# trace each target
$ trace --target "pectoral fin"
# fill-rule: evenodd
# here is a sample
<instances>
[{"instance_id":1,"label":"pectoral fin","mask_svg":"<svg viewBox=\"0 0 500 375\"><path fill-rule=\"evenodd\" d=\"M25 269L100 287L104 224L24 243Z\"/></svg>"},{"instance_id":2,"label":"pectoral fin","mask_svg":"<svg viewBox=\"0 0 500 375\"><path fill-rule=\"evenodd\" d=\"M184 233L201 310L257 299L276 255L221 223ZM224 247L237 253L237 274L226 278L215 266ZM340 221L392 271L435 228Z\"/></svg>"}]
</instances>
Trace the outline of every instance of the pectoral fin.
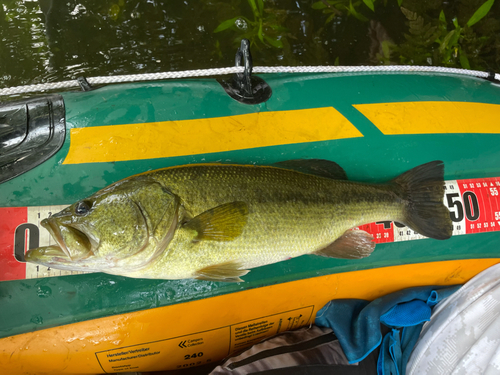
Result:
<instances>
[{"instance_id":1,"label":"pectoral fin","mask_svg":"<svg viewBox=\"0 0 500 375\"><path fill-rule=\"evenodd\" d=\"M196 231L197 235L193 241L209 240L216 241L230 241L238 237L242 232L247 222L248 208L246 202L231 202L214 208L204 212L188 221L183 226L184 228Z\"/></svg>"},{"instance_id":2,"label":"pectoral fin","mask_svg":"<svg viewBox=\"0 0 500 375\"><path fill-rule=\"evenodd\" d=\"M195 272L194 276L196 279L212 281L235 282L244 282L240 277L245 275L250 271L248 270L241 269L242 267L239 263L234 261L228 262L203 268Z\"/></svg>"},{"instance_id":3,"label":"pectoral fin","mask_svg":"<svg viewBox=\"0 0 500 375\"><path fill-rule=\"evenodd\" d=\"M368 257L373 251L376 245L373 241L372 235L362 230L348 230L340 237L335 241L326 247L315 252L314 254L326 257L348 259L358 259Z\"/></svg>"}]
</instances>

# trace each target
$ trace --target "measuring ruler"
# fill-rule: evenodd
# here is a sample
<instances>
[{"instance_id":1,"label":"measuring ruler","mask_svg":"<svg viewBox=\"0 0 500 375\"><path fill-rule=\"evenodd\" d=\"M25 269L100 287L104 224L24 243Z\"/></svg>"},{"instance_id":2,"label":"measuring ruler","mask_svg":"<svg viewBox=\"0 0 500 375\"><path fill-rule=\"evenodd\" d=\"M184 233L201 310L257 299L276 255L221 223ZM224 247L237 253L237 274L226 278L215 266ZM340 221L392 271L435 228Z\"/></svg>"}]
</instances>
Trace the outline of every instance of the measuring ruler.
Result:
<instances>
[{"instance_id":1,"label":"measuring ruler","mask_svg":"<svg viewBox=\"0 0 500 375\"><path fill-rule=\"evenodd\" d=\"M0 216L2 220L0 227L0 280L9 280L80 274L85 272L71 271L64 271L24 262L24 255L27 250L41 246L47 246L56 244L48 232L40 224L41 220L67 207L66 205L54 206L14 207L0 208ZM460 235L485 232L500 231L500 177L491 178L456 180L445 181L445 193L443 199L445 206L449 208L453 226L453 235ZM373 235L375 243L387 243L422 239L426 237L401 224L388 221L382 221L357 227Z\"/></svg>"},{"instance_id":2,"label":"measuring ruler","mask_svg":"<svg viewBox=\"0 0 500 375\"><path fill-rule=\"evenodd\" d=\"M3 219L0 227L0 281L69 275L76 274L80 274L85 272L61 270L25 262L24 255L27 250L43 246L56 245L56 243L47 230L39 224L42 220L60 211L69 205L54 205L52 206L10 207L4 208L0 208L0 217Z\"/></svg>"},{"instance_id":3,"label":"measuring ruler","mask_svg":"<svg viewBox=\"0 0 500 375\"><path fill-rule=\"evenodd\" d=\"M492 178L455 180L445 181L444 205L450 209L450 216L453 223L453 235L460 235L496 231L500 231L500 177ZM414 240L428 238L401 224L388 221L382 221L357 227L373 235L375 243L381 243L396 242Z\"/></svg>"}]
</instances>

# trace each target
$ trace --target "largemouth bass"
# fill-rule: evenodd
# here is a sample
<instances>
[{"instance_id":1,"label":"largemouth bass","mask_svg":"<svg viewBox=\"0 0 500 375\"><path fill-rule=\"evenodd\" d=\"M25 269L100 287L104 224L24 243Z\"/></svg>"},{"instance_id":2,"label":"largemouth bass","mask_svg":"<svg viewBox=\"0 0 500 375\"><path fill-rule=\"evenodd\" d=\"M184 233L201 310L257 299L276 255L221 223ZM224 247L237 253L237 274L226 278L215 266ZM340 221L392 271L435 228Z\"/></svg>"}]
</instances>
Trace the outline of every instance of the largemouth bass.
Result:
<instances>
[{"instance_id":1,"label":"largemouth bass","mask_svg":"<svg viewBox=\"0 0 500 375\"><path fill-rule=\"evenodd\" d=\"M385 184L368 184L348 181L342 168L330 161L314 159L282 162L274 166L219 165L191 165L158 170L130 177L115 183L43 220L42 224L50 233L58 245L30 250L26 255L27 261L65 270L93 271L140 278L178 279L189 278L223 281L240 281L249 269L307 254L349 259L369 257L375 247L372 236L363 230L350 230L365 223L388 220L401 222L421 234L436 239L448 239L453 231L448 209L443 204L444 186L442 161L435 161L414 168Z\"/></svg>"}]
</instances>

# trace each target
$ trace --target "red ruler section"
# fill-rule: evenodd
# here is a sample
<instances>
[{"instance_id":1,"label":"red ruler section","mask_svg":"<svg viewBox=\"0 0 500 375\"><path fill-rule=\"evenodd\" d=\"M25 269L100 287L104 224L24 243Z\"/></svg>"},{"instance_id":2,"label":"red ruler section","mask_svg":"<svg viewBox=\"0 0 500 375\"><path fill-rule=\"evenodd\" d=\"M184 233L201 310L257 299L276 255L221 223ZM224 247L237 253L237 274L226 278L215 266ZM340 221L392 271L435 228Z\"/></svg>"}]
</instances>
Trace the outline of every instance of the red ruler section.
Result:
<instances>
[{"instance_id":1,"label":"red ruler section","mask_svg":"<svg viewBox=\"0 0 500 375\"><path fill-rule=\"evenodd\" d=\"M454 195L455 202L453 220L457 223L464 223L466 231L466 233L476 233L494 231L500 230L500 201L499 197L500 187L500 178L492 178L494 179L474 180L460 180L459 187L461 192L460 201L455 193Z\"/></svg>"},{"instance_id":2,"label":"red ruler section","mask_svg":"<svg viewBox=\"0 0 500 375\"><path fill-rule=\"evenodd\" d=\"M444 202L445 206L449 208L451 217L453 224L453 235L457 235L496 231L500 231L500 177L492 178L457 180L446 181L445 188ZM358 227L372 234L376 243L396 242L426 238L402 224L386 221L373 223Z\"/></svg>"},{"instance_id":3,"label":"red ruler section","mask_svg":"<svg viewBox=\"0 0 500 375\"><path fill-rule=\"evenodd\" d=\"M77 274L82 272L62 271L23 262L25 251L32 248L54 244L48 232L40 225L40 221L55 212L62 210L66 206L40 206L38 207L0 208L0 281L8 280ZM445 206L449 208L453 226L453 235L458 235L496 231L500 231L500 177L490 178L445 181L446 190L443 199ZM373 235L375 242L382 243L414 240L426 238L400 223L386 221L368 224L358 227Z\"/></svg>"},{"instance_id":4,"label":"red ruler section","mask_svg":"<svg viewBox=\"0 0 500 375\"><path fill-rule=\"evenodd\" d=\"M18 247L21 241L23 246L21 251L24 253L27 249L26 242L27 231L21 225L27 222L27 208L10 208L6 208L0 208L0 281L19 279L24 279L26 275L26 270L25 263L22 263L24 256L20 259L16 259L14 251L15 243L17 234Z\"/></svg>"},{"instance_id":5,"label":"red ruler section","mask_svg":"<svg viewBox=\"0 0 500 375\"><path fill-rule=\"evenodd\" d=\"M24 263L24 255L27 250L41 246L46 246L55 244L48 231L40 225L41 220L61 210L66 206L62 205L52 206L19 207L11 208L0 208L0 281L68 275L82 273L80 272L64 271L29 263Z\"/></svg>"}]
</instances>

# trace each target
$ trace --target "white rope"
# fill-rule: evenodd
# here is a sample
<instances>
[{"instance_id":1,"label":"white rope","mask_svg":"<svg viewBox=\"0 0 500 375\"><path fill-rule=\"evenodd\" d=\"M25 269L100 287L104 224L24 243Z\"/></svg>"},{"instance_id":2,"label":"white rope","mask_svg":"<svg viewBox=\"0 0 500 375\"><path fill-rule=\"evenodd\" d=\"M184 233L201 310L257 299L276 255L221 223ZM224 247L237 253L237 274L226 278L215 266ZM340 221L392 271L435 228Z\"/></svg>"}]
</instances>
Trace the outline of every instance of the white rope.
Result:
<instances>
[{"instance_id":1,"label":"white rope","mask_svg":"<svg viewBox=\"0 0 500 375\"><path fill-rule=\"evenodd\" d=\"M86 80L91 84L103 84L127 82L148 81L171 79L212 76L240 73L244 71L244 67L231 67L227 68L221 68L198 70L193 70L173 72L150 73L130 75L112 76L105 76L90 78Z\"/></svg>"},{"instance_id":2,"label":"white rope","mask_svg":"<svg viewBox=\"0 0 500 375\"><path fill-rule=\"evenodd\" d=\"M253 67L253 73L326 73L337 73L388 72L423 72L442 73L466 75L486 78L489 76L488 72L441 67L429 66L418 66L395 65L391 66L311 66L289 67ZM500 74L495 74L495 79L500 79Z\"/></svg>"},{"instance_id":3,"label":"white rope","mask_svg":"<svg viewBox=\"0 0 500 375\"><path fill-rule=\"evenodd\" d=\"M464 75L486 78L490 76L488 72L451 68L428 66L398 66L310 66L288 67L284 66L274 67L253 67L253 73L344 73L407 72L440 73ZM215 76L240 73L245 69L241 66L239 67L234 67L184 71L127 75L113 76L105 76L88 78L87 81L92 85L96 85L128 82L147 81L198 77ZM0 96L11 95L71 88L78 88L79 84L77 80L66 81L22 86L0 89ZM495 79L500 80L500 74L495 74Z\"/></svg>"}]
</instances>

